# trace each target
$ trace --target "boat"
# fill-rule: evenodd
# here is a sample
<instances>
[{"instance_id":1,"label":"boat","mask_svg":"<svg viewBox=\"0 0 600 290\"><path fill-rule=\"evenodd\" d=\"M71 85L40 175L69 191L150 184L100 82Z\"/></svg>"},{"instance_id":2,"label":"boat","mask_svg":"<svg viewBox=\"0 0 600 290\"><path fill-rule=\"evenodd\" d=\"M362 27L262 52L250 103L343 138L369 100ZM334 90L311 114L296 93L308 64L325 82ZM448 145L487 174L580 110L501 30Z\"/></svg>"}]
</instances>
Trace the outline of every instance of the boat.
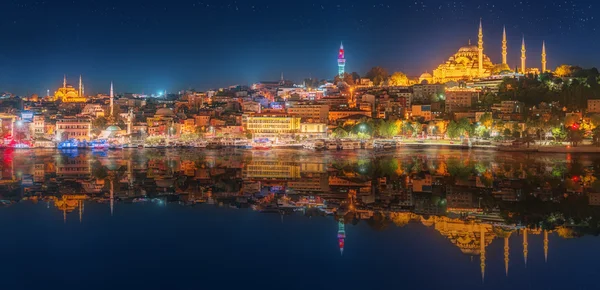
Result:
<instances>
[{"instance_id":1,"label":"boat","mask_svg":"<svg viewBox=\"0 0 600 290\"><path fill-rule=\"evenodd\" d=\"M68 139L68 140L61 142L58 143L57 148L60 149L78 149L79 147L79 142L75 139Z\"/></svg>"},{"instance_id":2,"label":"boat","mask_svg":"<svg viewBox=\"0 0 600 290\"><path fill-rule=\"evenodd\" d=\"M95 140L91 142L90 143L90 148L93 150L107 150L109 147L109 143L105 140Z\"/></svg>"},{"instance_id":3,"label":"boat","mask_svg":"<svg viewBox=\"0 0 600 290\"><path fill-rule=\"evenodd\" d=\"M252 149L257 150L270 150L271 148L272 147L268 144L257 144L252 146Z\"/></svg>"},{"instance_id":4,"label":"boat","mask_svg":"<svg viewBox=\"0 0 600 290\"><path fill-rule=\"evenodd\" d=\"M342 150L353 150L355 149L355 145L353 141L342 141ZM361 146L357 147L360 148L360 147Z\"/></svg>"},{"instance_id":5,"label":"boat","mask_svg":"<svg viewBox=\"0 0 600 290\"><path fill-rule=\"evenodd\" d=\"M328 142L326 146L326 149L331 150L337 150L338 148L338 146L336 142Z\"/></svg>"},{"instance_id":6,"label":"boat","mask_svg":"<svg viewBox=\"0 0 600 290\"><path fill-rule=\"evenodd\" d=\"M208 142L204 140L199 141L195 142L193 144L194 149L195 148L206 148L208 144Z\"/></svg>"},{"instance_id":7,"label":"boat","mask_svg":"<svg viewBox=\"0 0 600 290\"><path fill-rule=\"evenodd\" d=\"M124 146L120 144L114 143L110 144L109 143L109 148L110 150L114 150L123 149Z\"/></svg>"}]
</instances>

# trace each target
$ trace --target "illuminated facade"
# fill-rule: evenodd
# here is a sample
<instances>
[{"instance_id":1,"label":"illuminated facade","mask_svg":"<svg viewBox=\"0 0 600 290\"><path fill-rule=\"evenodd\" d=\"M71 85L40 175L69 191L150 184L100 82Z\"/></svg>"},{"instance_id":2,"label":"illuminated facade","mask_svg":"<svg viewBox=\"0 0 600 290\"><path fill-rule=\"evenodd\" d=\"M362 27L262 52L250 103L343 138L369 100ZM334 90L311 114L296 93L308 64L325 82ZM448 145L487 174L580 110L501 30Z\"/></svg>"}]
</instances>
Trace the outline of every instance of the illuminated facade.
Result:
<instances>
[{"instance_id":1,"label":"illuminated facade","mask_svg":"<svg viewBox=\"0 0 600 290\"><path fill-rule=\"evenodd\" d=\"M245 130L253 133L254 138L276 138L282 134L289 134L298 133L300 129L300 122L301 118L299 117L286 114L267 113L263 114L244 114L242 117L242 124Z\"/></svg>"},{"instance_id":2,"label":"illuminated facade","mask_svg":"<svg viewBox=\"0 0 600 290\"><path fill-rule=\"evenodd\" d=\"M69 139L86 140L91 140L91 131L92 123L89 118L66 118L64 119L57 120L56 125L56 140L60 140L64 141Z\"/></svg>"},{"instance_id":3,"label":"illuminated facade","mask_svg":"<svg viewBox=\"0 0 600 290\"><path fill-rule=\"evenodd\" d=\"M59 100L64 103L83 103L87 102L87 98L85 98L83 88L83 84L80 76L79 90L77 90L72 86L67 84L66 77L65 75L63 82L63 86L57 90L54 94L54 100Z\"/></svg>"},{"instance_id":4,"label":"illuminated facade","mask_svg":"<svg viewBox=\"0 0 600 290\"><path fill-rule=\"evenodd\" d=\"M338 74L340 78L343 78L345 71L345 65L346 59L345 61L345 56L343 44L341 44L340 47L338 55Z\"/></svg>"},{"instance_id":5,"label":"illuminated facade","mask_svg":"<svg viewBox=\"0 0 600 290\"><path fill-rule=\"evenodd\" d=\"M501 72L512 71L507 63L507 45L506 28L503 29L501 52L501 63L495 65L488 56L484 54L483 29L480 21L477 45L471 45L471 43L467 46L462 47L444 63L440 64L433 72L433 74L425 73L420 76L419 81L431 83L444 83L452 81L471 81L474 79L480 79L500 74ZM532 73L547 72L547 64L545 42L542 46L541 65L541 70L538 68L531 68L529 70L526 66L526 51L524 39L522 39L520 66L518 70L521 74Z\"/></svg>"}]
</instances>

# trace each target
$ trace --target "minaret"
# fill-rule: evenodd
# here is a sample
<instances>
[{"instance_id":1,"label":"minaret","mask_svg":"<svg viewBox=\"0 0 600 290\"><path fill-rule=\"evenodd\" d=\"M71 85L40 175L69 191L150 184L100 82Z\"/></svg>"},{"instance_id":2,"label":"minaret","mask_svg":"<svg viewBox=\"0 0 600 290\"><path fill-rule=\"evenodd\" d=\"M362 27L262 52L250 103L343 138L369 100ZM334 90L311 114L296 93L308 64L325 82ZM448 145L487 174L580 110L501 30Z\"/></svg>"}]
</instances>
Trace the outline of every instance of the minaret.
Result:
<instances>
[{"instance_id":1,"label":"minaret","mask_svg":"<svg viewBox=\"0 0 600 290\"><path fill-rule=\"evenodd\" d=\"M84 84L82 84L82 88L81 91L82 89L81 93L81 97L84 97L85 95L85 88Z\"/></svg>"},{"instance_id":2,"label":"minaret","mask_svg":"<svg viewBox=\"0 0 600 290\"><path fill-rule=\"evenodd\" d=\"M483 74L483 36L482 23L480 18L479 32L478 37L478 74L480 78Z\"/></svg>"},{"instance_id":3,"label":"minaret","mask_svg":"<svg viewBox=\"0 0 600 290\"><path fill-rule=\"evenodd\" d=\"M547 262L548 256L549 242L548 235L548 231L546 230L544 230L544 237L543 244L544 254L545 262Z\"/></svg>"},{"instance_id":4,"label":"minaret","mask_svg":"<svg viewBox=\"0 0 600 290\"><path fill-rule=\"evenodd\" d=\"M110 116L113 117L114 109L114 95L113 88L113 84L111 81L110 94Z\"/></svg>"},{"instance_id":5,"label":"minaret","mask_svg":"<svg viewBox=\"0 0 600 290\"><path fill-rule=\"evenodd\" d=\"M338 232L337 236L338 240L338 245L340 250L340 254L343 255L344 248L345 242L345 236L346 238L345 229L344 220L343 216L339 218L338 225Z\"/></svg>"},{"instance_id":6,"label":"minaret","mask_svg":"<svg viewBox=\"0 0 600 290\"><path fill-rule=\"evenodd\" d=\"M340 78L343 78L345 71L345 64L346 60L345 59L345 55L344 50L343 43L341 43L338 55L338 61L337 59L338 65L338 74Z\"/></svg>"},{"instance_id":7,"label":"minaret","mask_svg":"<svg viewBox=\"0 0 600 290\"><path fill-rule=\"evenodd\" d=\"M525 74L526 70L526 51L524 38L524 36L522 40L521 55L521 70L522 74Z\"/></svg>"},{"instance_id":8,"label":"minaret","mask_svg":"<svg viewBox=\"0 0 600 290\"><path fill-rule=\"evenodd\" d=\"M63 88L66 88L67 84L66 78L66 74L64 75L63 84Z\"/></svg>"},{"instance_id":9,"label":"minaret","mask_svg":"<svg viewBox=\"0 0 600 290\"><path fill-rule=\"evenodd\" d=\"M541 73L545 73L546 72L547 64L546 56L545 41L543 41L541 59L542 69Z\"/></svg>"},{"instance_id":10,"label":"minaret","mask_svg":"<svg viewBox=\"0 0 600 290\"><path fill-rule=\"evenodd\" d=\"M502 64L507 64L507 47L506 30L504 26L503 31L502 49Z\"/></svg>"},{"instance_id":11,"label":"minaret","mask_svg":"<svg viewBox=\"0 0 600 290\"><path fill-rule=\"evenodd\" d=\"M481 274L482 282L484 282L485 274L485 265L486 267L485 260L486 260L485 255L485 229L482 227L480 227L480 260Z\"/></svg>"},{"instance_id":12,"label":"minaret","mask_svg":"<svg viewBox=\"0 0 600 290\"><path fill-rule=\"evenodd\" d=\"M507 237L504 237L504 256L505 270L506 276L508 276L509 264L509 236L505 236Z\"/></svg>"},{"instance_id":13,"label":"minaret","mask_svg":"<svg viewBox=\"0 0 600 290\"><path fill-rule=\"evenodd\" d=\"M82 95L82 75L80 75L79 82L78 94L80 98Z\"/></svg>"},{"instance_id":14,"label":"minaret","mask_svg":"<svg viewBox=\"0 0 600 290\"><path fill-rule=\"evenodd\" d=\"M527 229L526 227L523 231L523 253L525 266L527 265L528 247L528 242Z\"/></svg>"}]
</instances>

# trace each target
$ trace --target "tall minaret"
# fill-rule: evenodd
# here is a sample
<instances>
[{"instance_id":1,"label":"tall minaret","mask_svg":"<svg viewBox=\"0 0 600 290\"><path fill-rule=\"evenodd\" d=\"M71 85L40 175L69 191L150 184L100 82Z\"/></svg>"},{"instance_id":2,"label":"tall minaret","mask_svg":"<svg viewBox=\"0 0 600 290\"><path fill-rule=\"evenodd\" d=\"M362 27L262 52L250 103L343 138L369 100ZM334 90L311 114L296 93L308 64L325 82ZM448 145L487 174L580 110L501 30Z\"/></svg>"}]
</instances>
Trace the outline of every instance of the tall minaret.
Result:
<instances>
[{"instance_id":1,"label":"tall minaret","mask_svg":"<svg viewBox=\"0 0 600 290\"><path fill-rule=\"evenodd\" d=\"M480 18L479 32L478 37L478 75L481 77L483 74L483 36L482 23Z\"/></svg>"},{"instance_id":2,"label":"tall minaret","mask_svg":"<svg viewBox=\"0 0 600 290\"><path fill-rule=\"evenodd\" d=\"M78 96L81 97L82 95L82 75L80 75L79 81Z\"/></svg>"},{"instance_id":3,"label":"tall minaret","mask_svg":"<svg viewBox=\"0 0 600 290\"><path fill-rule=\"evenodd\" d=\"M111 216L113 216L114 210L114 186L113 179L111 179L110 182L110 212Z\"/></svg>"},{"instance_id":4,"label":"tall minaret","mask_svg":"<svg viewBox=\"0 0 600 290\"><path fill-rule=\"evenodd\" d=\"M64 75L63 84L63 88L66 88L67 84L66 78L66 74Z\"/></svg>"},{"instance_id":5,"label":"tall minaret","mask_svg":"<svg viewBox=\"0 0 600 290\"><path fill-rule=\"evenodd\" d=\"M502 64L507 64L507 47L506 30L504 26L503 31L502 49Z\"/></svg>"},{"instance_id":6,"label":"tall minaret","mask_svg":"<svg viewBox=\"0 0 600 290\"><path fill-rule=\"evenodd\" d=\"M338 74L340 78L343 78L345 71L345 64L346 60L345 59L345 55L344 50L343 43L341 43L338 55L338 61L337 59L338 65Z\"/></svg>"},{"instance_id":7,"label":"tall minaret","mask_svg":"<svg viewBox=\"0 0 600 290\"><path fill-rule=\"evenodd\" d=\"M110 116L113 117L114 109L114 95L113 88L113 84L111 81L110 94Z\"/></svg>"},{"instance_id":8,"label":"tall minaret","mask_svg":"<svg viewBox=\"0 0 600 290\"><path fill-rule=\"evenodd\" d=\"M545 41L543 41L541 59L542 69L541 73L545 73L547 68L546 52L545 45Z\"/></svg>"},{"instance_id":9,"label":"tall minaret","mask_svg":"<svg viewBox=\"0 0 600 290\"><path fill-rule=\"evenodd\" d=\"M522 40L521 55L521 70L522 74L525 74L526 70L526 51L524 38L524 36Z\"/></svg>"}]
</instances>

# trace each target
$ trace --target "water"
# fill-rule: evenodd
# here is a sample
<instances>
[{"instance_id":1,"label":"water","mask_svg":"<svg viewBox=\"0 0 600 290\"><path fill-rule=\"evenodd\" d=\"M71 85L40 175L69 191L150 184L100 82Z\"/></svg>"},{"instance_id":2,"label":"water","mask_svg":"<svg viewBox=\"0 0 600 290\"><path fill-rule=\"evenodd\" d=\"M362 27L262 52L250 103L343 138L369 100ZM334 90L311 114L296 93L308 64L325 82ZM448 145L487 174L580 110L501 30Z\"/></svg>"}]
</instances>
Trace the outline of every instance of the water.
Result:
<instances>
[{"instance_id":1,"label":"water","mask_svg":"<svg viewBox=\"0 0 600 290\"><path fill-rule=\"evenodd\" d=\"M598 289L599 232L600 204L599 191L600 156L590 155L498 153L492 151L410 150L375 154L367 152L321 152L278 150L266 151L126 150L101 153L88 152L28 151L2 152L0 190L2 202L0 216L3 289L364 289L406 288L411 289ZM311 203L295 211L276 209L277 200L288 205ZM327 210L317 209L322 202Z\"/></svg>"}]
</instances>

